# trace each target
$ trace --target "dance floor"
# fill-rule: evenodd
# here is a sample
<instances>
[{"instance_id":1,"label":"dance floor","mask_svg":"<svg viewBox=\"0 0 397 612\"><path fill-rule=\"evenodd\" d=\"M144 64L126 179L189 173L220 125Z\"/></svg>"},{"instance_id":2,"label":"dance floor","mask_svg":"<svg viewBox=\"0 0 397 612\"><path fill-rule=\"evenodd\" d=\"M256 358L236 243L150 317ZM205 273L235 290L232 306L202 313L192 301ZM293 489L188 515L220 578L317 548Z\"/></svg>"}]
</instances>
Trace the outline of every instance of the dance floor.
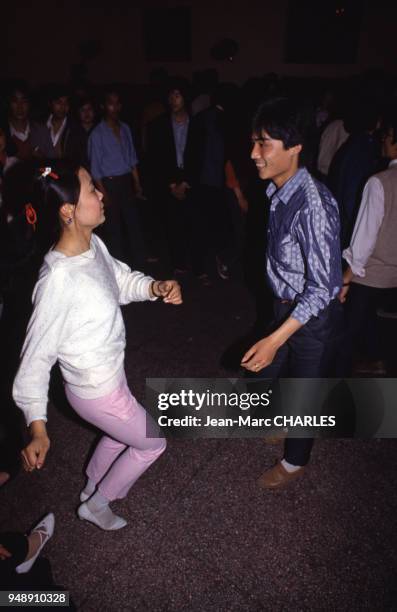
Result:
<instances>
[{"instance_id":1,"label":"dance floor","mask_svg":"<svg viewBox=\"0 0 397 612\"><path fill-rule=\"evenodd\" d=\"M75 516L79 493L84 483L83 466L98 433L79 420L61 399L49 408L49 433L52 445L44 470L31 474L21 473L0 491L0 529L26 529L49 510L56 514L56 532L43 553L51 561L55 581L67 588L80 611L140 611L247 611L396 610L396 592L397 440L324 440L316 442L306 476L283 491L263 491L256 486L257 477L278 458L283 447L265 444L262 439L170 440L167 451L137 483L126 499L115 503L113 509L128 520L128 526L118 532L104 532ZM254 308L249 294L235 281L215 283L213 287L201 288L191 280L186 282L185 303L180 309L157 303L135 304L124 308L128 340L126 370L131 389L143 403L145 377L222 377L232 375L219 363L223 349L248 330L254 320Z\"/></svg>"}]
</instances>

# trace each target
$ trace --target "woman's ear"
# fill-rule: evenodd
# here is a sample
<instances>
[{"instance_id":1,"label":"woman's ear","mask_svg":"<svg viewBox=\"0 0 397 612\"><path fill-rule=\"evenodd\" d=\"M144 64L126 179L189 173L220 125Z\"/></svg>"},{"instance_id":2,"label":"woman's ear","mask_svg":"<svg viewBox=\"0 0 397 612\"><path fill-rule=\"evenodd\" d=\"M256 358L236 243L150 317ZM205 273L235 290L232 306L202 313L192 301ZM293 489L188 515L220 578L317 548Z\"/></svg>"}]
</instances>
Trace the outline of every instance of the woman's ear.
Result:
<instances>
[{"instance_id":1,"label":"woman's ear","mask_svg":"<svg viewBox=\"0 0 397 612\"><path fill-rule=\"evenodd\" d=\"M66 203L60 207L60 214L62 221L66 223L70 223L74 216L74 206L70 204Z\"/></svg>"}]
</instances>

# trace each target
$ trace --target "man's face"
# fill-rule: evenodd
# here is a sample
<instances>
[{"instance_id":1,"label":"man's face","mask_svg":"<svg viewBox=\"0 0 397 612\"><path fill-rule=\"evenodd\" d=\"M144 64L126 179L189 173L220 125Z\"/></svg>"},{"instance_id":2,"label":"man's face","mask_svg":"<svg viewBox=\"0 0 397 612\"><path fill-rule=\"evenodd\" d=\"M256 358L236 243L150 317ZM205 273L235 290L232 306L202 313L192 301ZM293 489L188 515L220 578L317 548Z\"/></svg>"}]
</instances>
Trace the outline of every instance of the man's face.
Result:
<instances>
[{"instance_id":1,"label":"man's face","mask_svg":"<svg viewBox=\"0 0 397 612\"><path fill-rule=\"evenodd\" d=\"M394 131L391 127L383 136L382 141L382 156L389 159L397 159L397 144L394 140Z\"/></svg>"},{"instance_id":2,"label":"man's face","mask_svg":"<svg viewBox=\"0 0 397 612\"><path fill-rule=\"evenodd\" d=\"M94 121L94 111L93 107L91 103L85 103L79 110L79 114L81 123L89 125L93 123Z\"/></svg>"},{"instance_id":3,"label":"man's face","mask_svg":"<svg viewBox=\"0 0 397 612\"><path fill-rule=\"evenodd\" d=\"M54 118L59 120L63 120L67 115L69 111L69 101L67 96L62 96L57 99L52 101L51 106L51 110Z\"/></svg>"},{"instance_id":4,"label":"man's face","mask_svg":"<svg viewBox=\"0 0 397 612\"><path fill-rule=\"evenodd\" d=\"M272 180L280 187L296 170L298 166L298 155L302 148L301 144L287 149L285 148L282 140L274 139L264 130L261 135L253 134L252 139L253 144L250 158L254 161L257 168L259 177L263 180Z\"/></svg>"},{"instance_id":5,"label":"man's face","mask_svg":"<svg viewBox=\"0 0 397 612\"><path fill-rule=\"evenodd\" d=\"M170 91L168 95L168 103L170 107L172 113L176 113L182 111L184 108L185 104L184 99L179 89L175 89L171 91Z\"/></svg>"},{"instance_id":6,"label":"man's face","mask_svg":"<svg viewBox=\"0 0 397 612\"><path fill-rule=\"evenodd\" d=\"M112 119L117 120L120 114L122 106L119 96L116 94L111 94L106 96L104 107L106 116Z\"/></svg>"},{"instance_id":7,"label":"man's face","mask_svg":"<svg viewBox=\"0 0 397 612\"><path fill-rule=\"evenodd\" d=\"M10 100L10 116L11 120L20 121L26 121L28 117L29 111L29 101L27 97L21 92L15 91Z\"/></svg>"}]
</instances>

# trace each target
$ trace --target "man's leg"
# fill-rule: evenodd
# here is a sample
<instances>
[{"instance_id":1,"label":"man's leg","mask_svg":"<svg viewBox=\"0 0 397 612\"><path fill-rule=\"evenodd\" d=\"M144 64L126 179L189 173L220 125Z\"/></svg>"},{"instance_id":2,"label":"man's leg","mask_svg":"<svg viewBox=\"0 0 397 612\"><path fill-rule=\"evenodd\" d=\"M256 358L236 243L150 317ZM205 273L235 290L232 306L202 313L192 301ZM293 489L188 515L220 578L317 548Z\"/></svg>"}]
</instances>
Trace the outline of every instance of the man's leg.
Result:
<instances>
[{"instance_id":1,"label":"man's leg","mask_svg":"<svg viewBox=\"0 0 397 612\"><path fill-rule=\"evenodd\" d=\"M313 318L304 326L291 336L287 342L289 349L289 373L290 378L307 379L317 379L327 374L324 368L327 343L332 333L336 333L339 308L338 302L333 302L317 317ZM265 488L277 488L286 484L291 480L303 474L304 468L309 461L311 450L313 446L313 438L298 438L286 437L283 460L261 477L260 485ZM321 396L319 386L314 380L308 380L306 385L302 382L299 389L299 399L293 389L294 383L287 385L285 395L286 409L294 407L293 414L304 414L308 412L307 408L315 405Z\"/></svg>"}]
</instances>

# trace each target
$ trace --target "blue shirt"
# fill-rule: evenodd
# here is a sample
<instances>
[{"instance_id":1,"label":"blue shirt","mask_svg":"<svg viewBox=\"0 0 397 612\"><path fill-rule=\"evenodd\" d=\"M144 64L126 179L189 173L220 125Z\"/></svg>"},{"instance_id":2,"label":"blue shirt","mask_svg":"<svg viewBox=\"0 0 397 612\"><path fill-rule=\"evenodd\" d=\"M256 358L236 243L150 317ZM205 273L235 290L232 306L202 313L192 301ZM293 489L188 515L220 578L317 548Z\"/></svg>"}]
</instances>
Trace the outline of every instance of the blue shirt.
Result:
<instances>
[{"instance_id":1,"label":"blue shirt","mask_svg":"<svg viewBox=\"0 0 397 612\"><path fill-rule=\"evenodd\" d=\"M118 176L130 173L133 168L137 165L138 161L130 129L125 123L120 122L120 140L117 139L113 131L103 119L94 129L91 134L88 141L88 155L93 178L97 180L109 176Z\"/></svg>"},{"instance_id":2,"label":"blue shirt","mask_svg":"<svg viewBox=\"0 0 397 612\"><path fill-rule=\"evenodd\" d=\"M320 183L314 180L305 168L301 168L279 189L271 182L266 192L271 202L269 219L267 257L267 273L269 282L275 295L282 299L295 300L296 306L290 315L304 325L313 316L317 316L339 292L342 282L339 211L337 204L328 189Z\"/></svg>"},{"instance_id":3,"label":"blue shirt","mask_svg":"<svg viewBox=\"0 0 397 612\"><path fill-rule=\"evenodd\" d=\"M172 125L176 152L177 164L178 168L183 168L184 164L184 153L186 145L188 132L189 123L189 119L183 122L176 122L172 117Z\"/></svg>"}]
</instances>

